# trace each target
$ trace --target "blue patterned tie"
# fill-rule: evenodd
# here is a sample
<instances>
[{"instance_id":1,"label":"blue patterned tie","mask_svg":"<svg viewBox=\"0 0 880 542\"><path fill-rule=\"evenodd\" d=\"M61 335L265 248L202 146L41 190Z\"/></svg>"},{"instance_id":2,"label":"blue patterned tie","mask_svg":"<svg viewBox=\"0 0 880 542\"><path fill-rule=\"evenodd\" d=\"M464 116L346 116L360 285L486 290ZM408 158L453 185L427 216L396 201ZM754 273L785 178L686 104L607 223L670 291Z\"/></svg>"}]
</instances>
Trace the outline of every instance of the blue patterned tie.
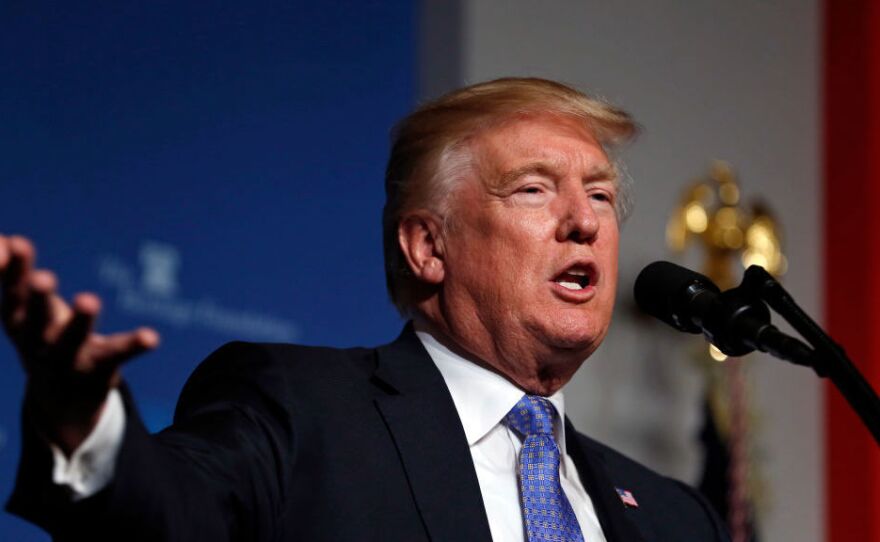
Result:
<instances>
[{"instance_id":1,"label":"blue patterned tie","mask_svg":"<svg viewBox=\"0 0 880 542\"><path fill-rule=\"evenodd\" d=\"M524 437L520 458L520 486L524 518L529 542L583 542L583 536L573 510L561 487L560 480L560 453L553 434L553 429L556 412L548 400L542 397L525 395L504 419L504 423Z\"/></svg>"}]
</instances>

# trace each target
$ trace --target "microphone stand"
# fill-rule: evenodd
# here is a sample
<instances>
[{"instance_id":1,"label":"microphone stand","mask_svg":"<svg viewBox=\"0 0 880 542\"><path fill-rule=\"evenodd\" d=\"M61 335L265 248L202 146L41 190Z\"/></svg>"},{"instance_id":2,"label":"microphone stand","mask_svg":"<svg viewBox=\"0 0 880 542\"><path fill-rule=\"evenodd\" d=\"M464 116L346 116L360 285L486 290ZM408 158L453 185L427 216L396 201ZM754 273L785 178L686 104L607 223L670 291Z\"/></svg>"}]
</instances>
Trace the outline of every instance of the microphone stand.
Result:
<instances>
[{"instance_id":1,"label":"microphone stand","mask_svg":"<svg viewBox=\"0 0 880 542\"><path fill-rule=\"evenodd\" d=\"M801 365L811 366L820 377L830 379L870 431L876 443L880 446L880 399L853 363L849 360L843 348L833 341L795 302L785 289L763 268L753 264L746 270L742 283L738 289L754 298L764 301L779 314L812 346L813 350L804 347L799 355L789 356L788 361Z\"/></svg>"}]
</instances>

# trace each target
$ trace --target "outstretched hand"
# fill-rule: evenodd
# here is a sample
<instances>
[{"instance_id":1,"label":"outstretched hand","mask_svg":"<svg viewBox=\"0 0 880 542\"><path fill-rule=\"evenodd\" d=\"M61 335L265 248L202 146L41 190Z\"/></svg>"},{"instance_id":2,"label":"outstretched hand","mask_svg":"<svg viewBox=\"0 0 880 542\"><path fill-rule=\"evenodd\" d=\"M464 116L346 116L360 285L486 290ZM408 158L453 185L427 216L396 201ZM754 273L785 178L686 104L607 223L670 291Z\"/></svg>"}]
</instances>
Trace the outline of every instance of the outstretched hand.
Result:
<instances>
[{"instance_id":1,"label":"outstretched hand","mask_svg":"<svg viewBox=\"0 0 880 542\"><path fill-rule=\"evenodd\" d=\"M17 350L28 378L27 403L42 431L66 453L71 453L90 433L99 417L108 391L119 383L119 368L127 360L158 345L159 335L149 328L108 335L97 334L93 328L101 309L100 299L91 293L77 294L69 305L58 293L58 280L51 271L34 268L36 256L32 243L22 236L0 236L0 313L6 331Z\"/></svg>"}]
</instances>

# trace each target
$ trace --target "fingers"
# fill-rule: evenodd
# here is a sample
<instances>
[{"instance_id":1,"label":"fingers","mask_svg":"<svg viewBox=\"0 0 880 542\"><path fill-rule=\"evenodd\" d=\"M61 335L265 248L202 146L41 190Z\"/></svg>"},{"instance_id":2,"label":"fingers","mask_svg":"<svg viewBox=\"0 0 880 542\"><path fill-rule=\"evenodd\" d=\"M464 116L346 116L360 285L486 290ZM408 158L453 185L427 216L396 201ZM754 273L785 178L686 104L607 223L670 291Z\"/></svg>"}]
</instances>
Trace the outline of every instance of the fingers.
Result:
<instances>
[{"instance_id":1,"label":"fingers","mask_svg":"<svg viewBox=\"0 0 880 542\"><path fill-rule=\"evenodd\" d=\"M0 279L2 283L2 305L0 311L5 322L9 325L13 326L21 323L26 313L26 305L30 288L29 279L35 256L35 250L29 240L20 236L13 236L6 239L5 245L7 262L2 268L2 275Z\"/></svg>"},{"instance_id":2,"label":"fingers","mask_svg":"<svg viewBox=\"0 0 880 542\"><path fill-rule=\"evenodd\" d=\"M0 314L11 338L18 348L26 370L31 374L66 373L70 371L87 373L99 369L107 368L113 370L126 360L158 345L160 336L152 329L144 328L129 332L105 336L95 333L95 324L101 309L101 300L93 294L83 293L75 297L71 307L58 294L58 280L52 272L45 270L34 270L36 252L32 243L23 236L0 236Z\"/></svg>"},{"instance_id":3,"label":"fingers","mask_svg":"<svg viewBox=\"0 0 880 542\"><path fill-rule=\"evenodd\" d=\"M8 245L8 239L4 236L0 234L0 276L1 278L5 268L8 263L10 255Z\"/></svg>"},{"instance_id":4,"label":"fingers","mask_svg":"<svg viewBox=\"0 0 880 542\"><path fill-rule=\"evenodd\" d=\"M54 320L52 299L57 288L57 280L51 272L40 270L32 273L29 279L29 290L22 332L24 340L37 344L46 341L50 322Z\"/></svg>"},{"instance_id":5,"label":"fingers","mask_svg":"<svg viewBox=\"0 0 880 542\"><path fill-rule=\"evenodd\" d=\"M101 310L101 302L97 296L87 293L81 293L74 298L72 314L56 340L52 357L61 360L74 360L94 328L95 322Z\"/></svg>"},{"instance_id":6,"label":"fingers","mask_svg":"<svg viewBox=\"0 0 880 542\"><path fill-rule=\"evenodd\" d=\"M87 367L80 366L76 369L83 371L95 370L104 371L114 371L118 366L135 356L158 346L160 339L158 333L149 328L140 328L134 331L103 336L93 334L83 349L78 361L79 364L88 364L93 366Z\"/></svg>"}]
</instances>

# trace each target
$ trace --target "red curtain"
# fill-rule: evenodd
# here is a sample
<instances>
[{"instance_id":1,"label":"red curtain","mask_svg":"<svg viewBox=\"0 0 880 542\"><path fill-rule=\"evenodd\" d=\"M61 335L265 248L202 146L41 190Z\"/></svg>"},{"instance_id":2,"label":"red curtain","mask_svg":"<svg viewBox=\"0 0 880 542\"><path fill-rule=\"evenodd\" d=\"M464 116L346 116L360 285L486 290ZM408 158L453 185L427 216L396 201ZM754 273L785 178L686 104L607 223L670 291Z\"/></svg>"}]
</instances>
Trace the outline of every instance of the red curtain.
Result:
<instances>
[{"instance_id":1,"label":"red curtain","mask_svg":"<svg viewBox=\"0 0 880 542\"><path fill-rule=\"evenodd\" d=\"M841 344L875 389L880 389L880 1L868 0L824 1L824 46L824 200L825 322L832 337ZM880 540L880 449L841 396L828 382L825 391L827 541Z\"/></svg>"}]
</instances>

